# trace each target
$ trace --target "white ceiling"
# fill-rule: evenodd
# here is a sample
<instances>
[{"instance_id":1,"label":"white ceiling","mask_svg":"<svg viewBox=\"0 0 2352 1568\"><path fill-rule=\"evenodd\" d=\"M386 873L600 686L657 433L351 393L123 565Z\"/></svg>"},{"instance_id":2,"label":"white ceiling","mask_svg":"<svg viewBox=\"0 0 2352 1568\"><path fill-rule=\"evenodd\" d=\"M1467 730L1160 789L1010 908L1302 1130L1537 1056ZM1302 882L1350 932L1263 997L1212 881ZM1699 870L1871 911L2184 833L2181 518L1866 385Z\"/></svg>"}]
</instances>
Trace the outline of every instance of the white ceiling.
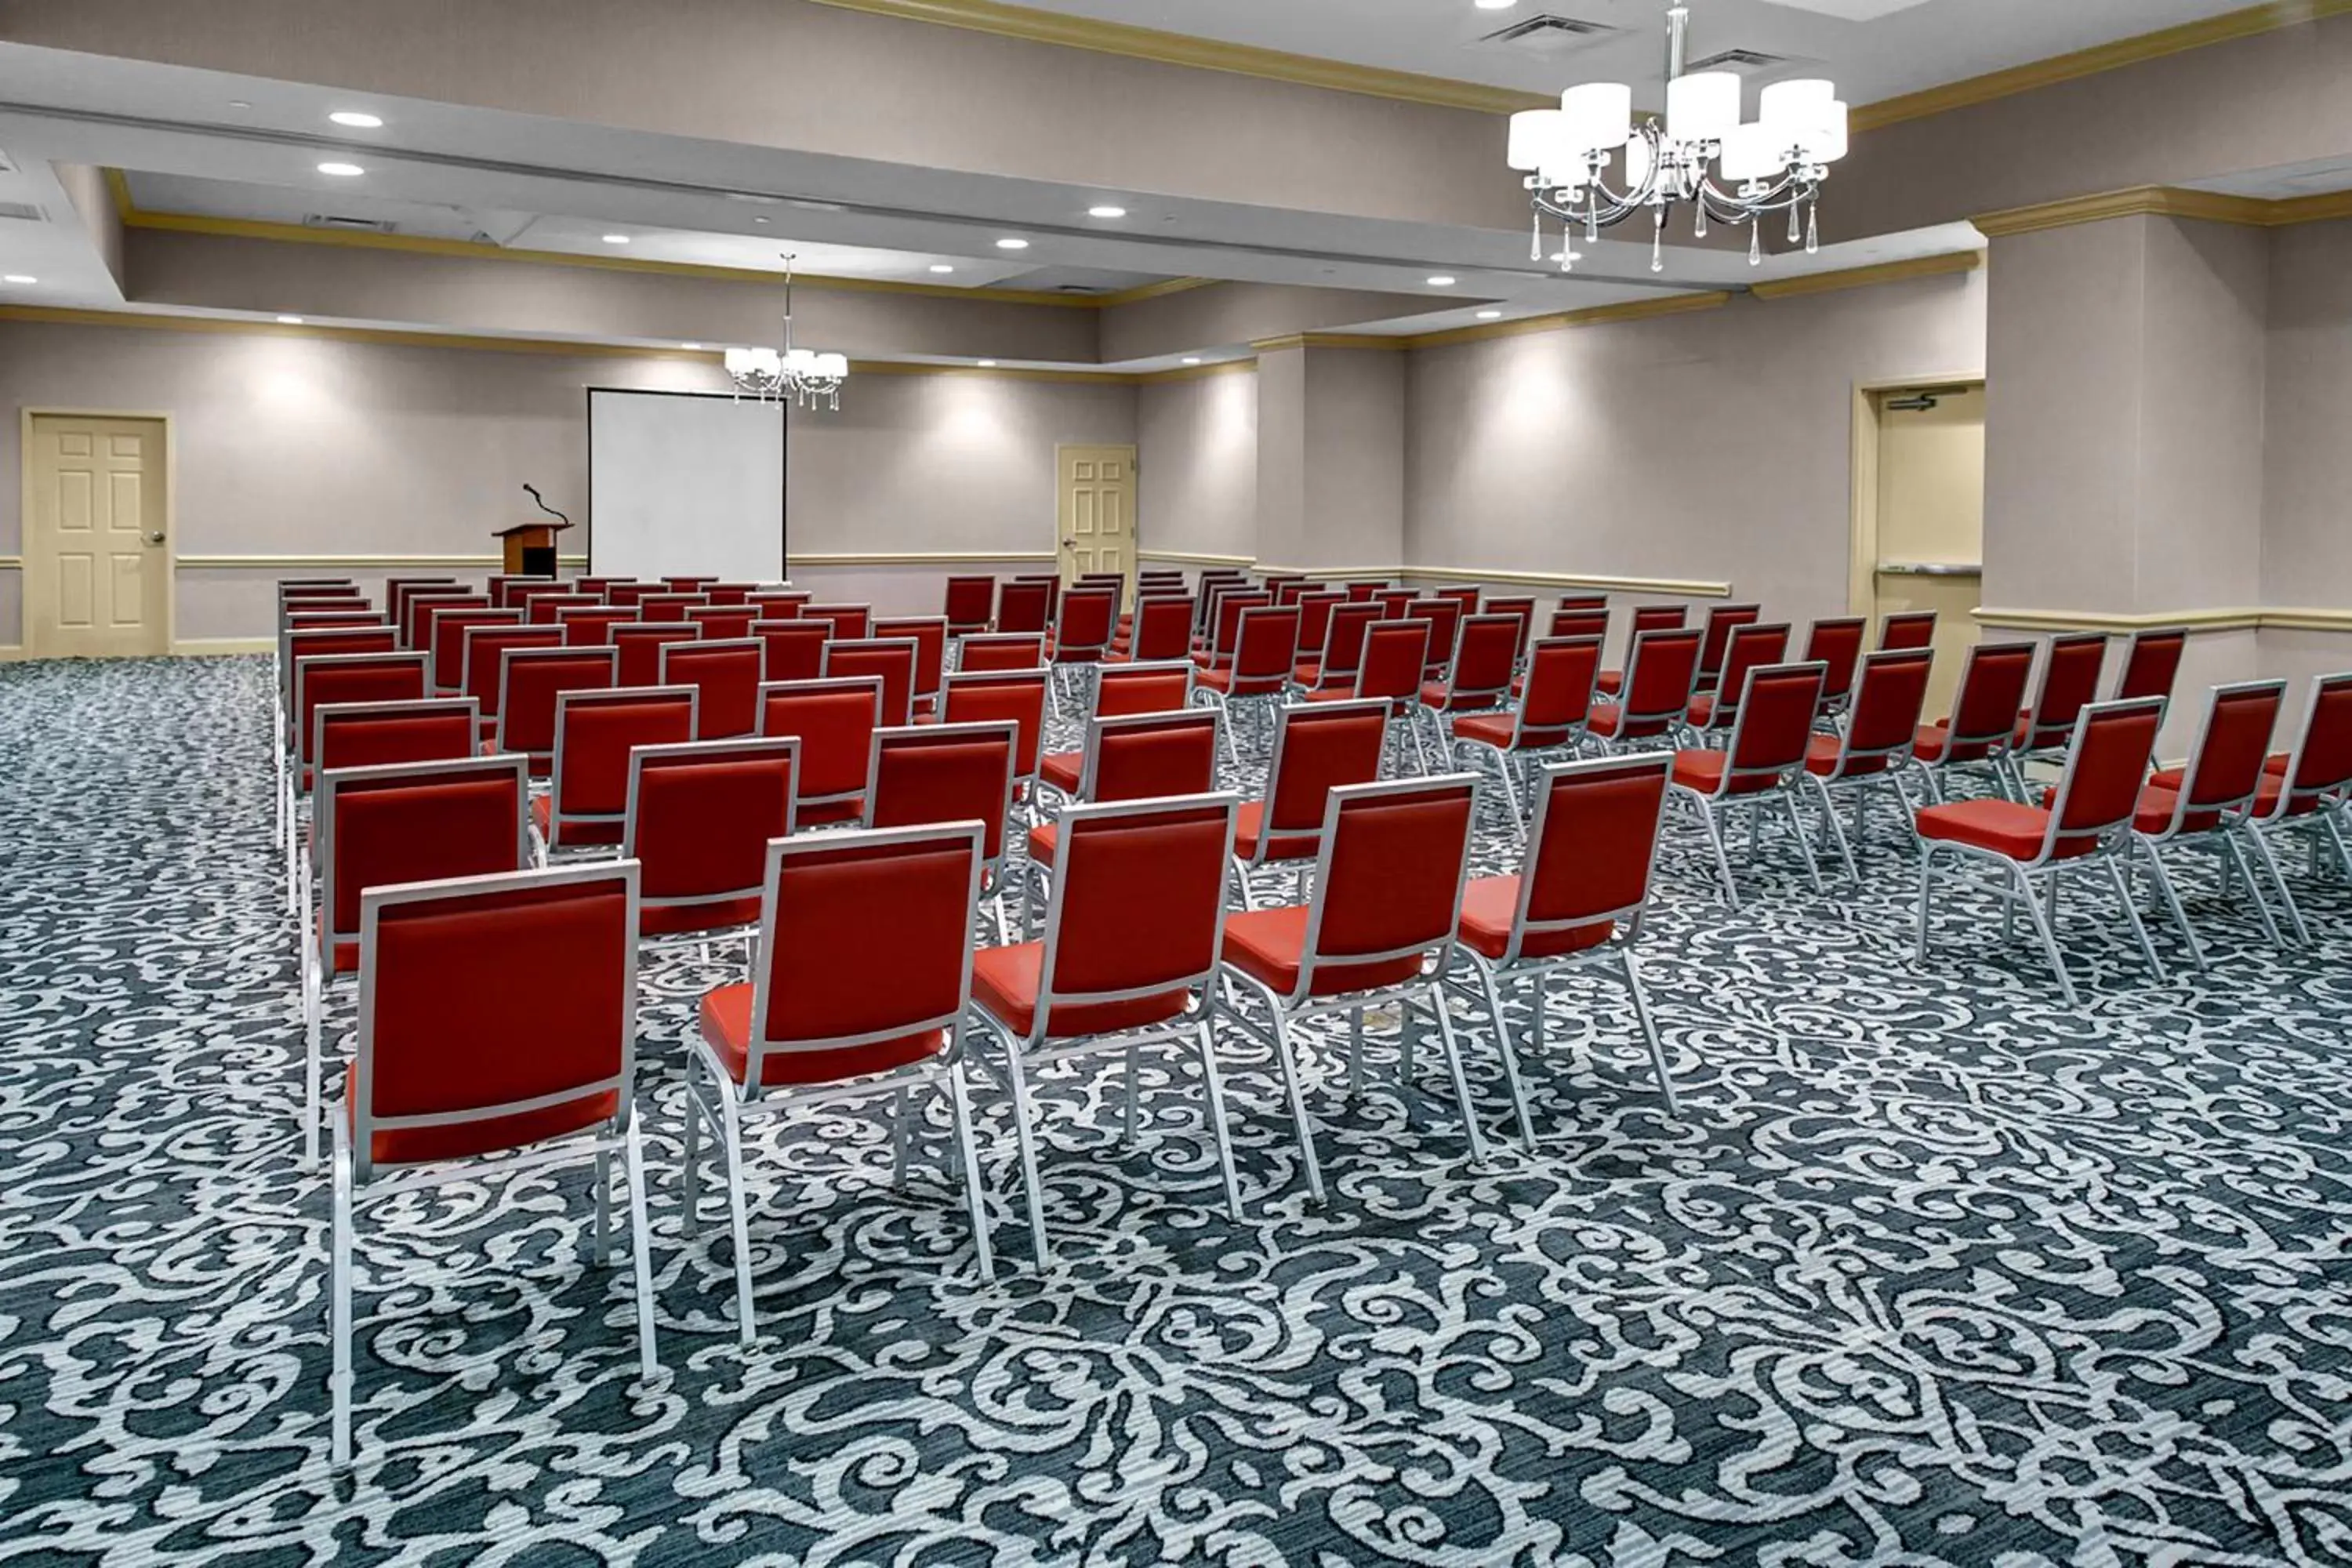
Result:
<instances>
[{"instance_id":1,"label":"white ceiling","mask_svg":"<svg viewBox=\"0 0 2352 1568\"><path fill-rule=\"evenodd\" d=\"M1662 79L1664 0L1521 0L1506 9L1479 9L1468 0L1022 0L1034 8L1343 61L1540 92L1557 91L1578 79L1620 79L1640 84ZM1815 63L1837 80L1848 102L1863 104L2242 8L2248 0L1690 0L1693 58L1738 47ZM1619 30L1557 55L1479 42L1480 38L1543 13L1604 25Z\"/></svg>"}]
</instances>

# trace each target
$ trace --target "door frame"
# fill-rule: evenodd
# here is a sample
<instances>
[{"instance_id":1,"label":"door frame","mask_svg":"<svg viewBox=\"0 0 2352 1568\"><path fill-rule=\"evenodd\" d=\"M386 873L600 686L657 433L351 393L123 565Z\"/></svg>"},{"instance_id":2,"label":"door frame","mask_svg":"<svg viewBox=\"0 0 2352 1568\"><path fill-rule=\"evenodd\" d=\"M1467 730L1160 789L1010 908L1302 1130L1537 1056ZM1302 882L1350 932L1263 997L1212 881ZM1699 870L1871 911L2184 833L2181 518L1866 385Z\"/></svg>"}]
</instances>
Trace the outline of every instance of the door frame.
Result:
<instances>
[{"instance_id":1,"label":"door frame","mask_svg":"<svg viewBox=\"0 0 2352 1568\"><path fill-rule=\"evenodd\" d=\"M37 582L46 583L46 541L37 552L32 521L35 503L34 426L42 418L147 420L158 424L163 437L163 656L176 654L176 572L178 534L176 523L176 439L173 415L167 411L27 405L20 410L19 449L20 482L20 634L26 659L50 657L37 640L32 589Z\"/></svg>"},{"instance_id":2,"label":"door frame","mask_svg":"<svg viewBox=\"0 0 2352 1568\"><path fill-rule=\"evenodd\" d=\"M1064 454L1070 449L1115 450L1127 453L1129 496L1129 542L1124 595L1130 600L1139 579L1140 531L1139 514L1140 489L1138 442L1088 442L1068 441L1055 444L1055 502L1054 531L1051 541L1057 576L1063 572L1065 510L1069 493L1063 489Z\"/></svg>"},{"instance_id":3,"label":"door frame","mask_svg":"<svg viewBox=\"0 0 2352 1568\"><path fill-rule=\"evenodd\" d=\"M1929 386L1948 386L1985 389L1988 378L1981 370L1947 374L1926 374L1853 383L1849 550L1848 615L1868 616L1874 613L1879 552L1878 463L1883 420L1877 400L1881 395Z\"/></svg>"}]
</instances>

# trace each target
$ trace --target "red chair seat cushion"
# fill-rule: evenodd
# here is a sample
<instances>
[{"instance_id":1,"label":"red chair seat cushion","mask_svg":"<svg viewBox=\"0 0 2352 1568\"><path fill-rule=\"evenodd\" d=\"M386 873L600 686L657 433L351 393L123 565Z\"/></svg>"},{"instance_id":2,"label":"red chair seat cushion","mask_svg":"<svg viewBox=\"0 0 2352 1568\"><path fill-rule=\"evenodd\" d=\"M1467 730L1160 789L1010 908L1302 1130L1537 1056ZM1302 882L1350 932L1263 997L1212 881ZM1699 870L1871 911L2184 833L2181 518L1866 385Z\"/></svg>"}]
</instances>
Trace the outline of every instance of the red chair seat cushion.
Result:
<instances>
[{"instance_id":1,"label":"red chair seat cushion","mask_svg":"<svg viewBox=\"0 0 2352 1568\"><path fill-rule=\"evenodd\" d=\"M1818 733L1809 741L1806 763L1809 772L1826 777L1836 775L1843 744L1837 736ZM1855 758L1850 765L1846 776L1863 776L1885 772L1890 762L1885 755Z\"/></svg>"},{"instance_id":2,"label":"red chair seat cushion","mask_svg":"<svg viewBox=\"0 0 2352 1568\"><path fill-rule=\"evenodd\" d=\"M1482 713L1457 717L1452 721L1453 732L1457 739L1470 741L1504 750L1510 749L1514 739L1514 715L1507 713Z\"/></svg>"},{"instance_id":3,"label":"red chair seat cushion","mask_svg":"<svg viewBox=\"0 0 2352 1568\"><path fill-rule=\"evenodd\" d=\"M378 1164L404 1164L455 1160L541 1142L607 1121L617 1112L617 1094L610 1092L515 1115L441 1126L373 1130L370 1157ZM347 1067L344 1094L346 1125L356 1131L356 1062Z\"/></svg>"},{"instance_id":4,"label":"red chair seat cushion","mask_svg":"<svg viewBox=\"0 0 2352 1568\"><path fill-rule=\"evenodd\" d=\"M1706 749L1681 749L1675 752L1672 776L1674 784L1703 795L1714 795L1723 789L1728 752ZM1736 796L1767 792L1777 785L1777 775L1755 773L1734 782L1729 792Z\"/></svg>"},{"instance_id":5,"label":"red chair seat cushion","mask_svg":"<svg viewBox=\"0 0 2352 1568\"><path fill-rule=\"evenodd\" d=\"M1977 799L1923 808L1916 816L1918 833L1926 838L1958 843L1997 853L2020 861L2030 861L2039 855L2050 823L2050 812L2039 807L1999 799ZM2083 839L2061 846L2055 857L2063 859L2087 853L2095 846L2092 840Z\"/></svg>"},{"instance_id":6,"label":"red chair seat cushion","mask_svg":"<svg viewBox=\"0 0 2352 1568\"><path fill-rule=\"evenodd\" d=\"M1264 831L1265 802L1250 802L1240 805L1236 812L1234 850L1238 858L1248 860L1259 858ZM1262 858L1268 860L1312 859L1318 854L1321 840L1318 834L1277 834L1265 846Z\"/></svg>"},{"instance_id":7,"label":"red chair seat cushion","mask_svg":"<svg viewBox=\"0 0 2352 1568\"><path fill-rule=\"evenodd\" d=\"M1050 867L1054 863L1057 842L1057 826L1052 823L1032 827L1027 838L1027 849L1030 859L1035 864Z\"/></svg>"},{"instance_id":8,"label":"red chair seat cushion","mask_svg":"<svg viewBox=\"0 0 2352 1568\"><path fill-rule=\"evenodd\" d=\"M1024 1039L1033 1033L1041 988L1045 944L1040 941L1009 946L983 948L974 953L972 966L972 1001ZM1182 1015L1189 993L1181 988L1168 993L1115 1002L1059 1006L1047 1020L1054 1037L1107 1034L1160 1025Z\"/></svg>"},{"instance_id":9,"label":"red chair seat cushion","mask_svg":"<svg viewBox=\"0 0 2352 1568\"><path fill-rule=\"evenodd\" d=\"M830 1083L883 1071L938 1056L946 1048L947 1032L933 1030L856 1047L817 1050L772 1050L763 1057L761 1080L764 1085ZM735 1083L742 1084L748 1066L752 1024L753 985L747 982L705 993L697 1010L702 1037Z\"/></svg>"},{"instance_id":10,"label":"red chair seat cushion","mask_svg":"<svg viewBox=\"0 0 2352 1568\"><path fill-rule=\"evenodd\" d=\"M1711 695L1703 694L1694 698L1687 708L1687 717L1692 723L1701 725L1706 724L1716 710L1716 699Z\"/></svg>"},{"instance_id":11,"label":"red chair seat cushion","mask_svg":"<svg viewBox=\"0 0 2352 1568\"><path fill-rule=\"evenodd\" d=\"M1948 719L1931 726L1922 726L1915 731L1914 754L1924 762L1969 762L1983 760L1990 755L1990 746L1980 742L1971 742L1956 747L1952 745Z\"/></svg>"},{"instance_id":12,"label":"red chair seat cushion","mask_svg":"<svg viewBox=\"0 0 2352 1568\"><path fill-rule=\"evenodd\" d=\"M2150 786L2177 792L2185 787L2188 769L2184 766L2160 769L2152 773L2149 781ZM2265 761L2264 773L2269 775L2284 778L2292 763L2291 753L2281 752L2270 755Z\"/></svg>"},{"instance_id":13,"label":"red chair seat cushion","mask_svg":"<svg viewBox=\"0 0 2352 1568\"><path fill-rule=\"evenodd\" d=\"M747 897L671 906L640 906L639 934L653 936L719 931L757 923L761 919L761 896L756 893Z\"/></svg>"},{"instance_id":14,"label":"red chair seat cushion","mask_svg":"<svg viewBox=\"0 0 2352 1568\"><path fill-rule=\"evenodd\" d=\"M859 819L863 814L863 802L861 796L835 801L799 803L795 808L795 825L799 827L843 823Z\"/></svg>"},{"instance_id":15,"label":"red chair seat cushion","mask_svg":"<svg viewBox=\"0 0 2352 1568\"><path fill-rule=\"evenodd\" d=\"M1442 711L1493 707L1500 699L1501 693L1488 690L1456 693L1449 682L1442 680L1430 680L1421 687L1420 699L1423 705Z\"/></svg>"},{"instance_id":16,"label":"red chair seat cushion","mask_svg":"<svg viewBox=\"0 0 2352 1568\"><path fill-rule=\"evenodd\" d=\"M1602 669L1597 677L1597 687L1599 690L1613 694L1622 691L1623 681L1623 671L1616 669Z\"/></svg>"},{"instance_id":17,"label":"red chair seat cushion","mask_svg":"<svg viewBox=\"0 0 2352 1568\"><path fill-rule=\"evenodd\" d=\"M1079 789L1083 768L1083 752L1078 751L1044 754L1040 760L1039 775L1043 782L1053 785L1066 795L1075 796Z\"/></svg>"},{"instance_id":18,"label":"red chair seat cushion","mask_svg":"<svg viewBox=\"0 0 2352 1568\"><path fill-rule=\"evenodd\" d=\"M1307 701L1336 701L1355 700L1354 689L1349 685L1312 689L1304 694Z\"/></svg>"},{"instance_id":19,"label":"red chair seat cushion","mask_svg":"<svg viewBox=\"0 0 2352 1568\"><path fill-rule=\"evenodd\" d=\"M1303 962L1309 910L1306 905L1294 905L1229 914L1224 924L1223 960L1286 997L1297 986ZM1422 966L1421 954L1409 954L1402 958L1372 963L1324 963L1319 967L1310 994L1328 996L1402 984L1416 977Z\"/></svg>"},{"instance_id":20,"label":"red chair seat cushion","mask_svg":"<svg viewBox=\"0 0 2352 1568\"><path fill-rule=\"evenodd\" d=\"M1297 685L1312 687L1319 680L1321 671L1319 664L1311 662L1300 662L1294 666L1291 678Z\"/></svg>"},{"instance_id":21,"label":"red chair seat cushion","mask_svg":"<svg viewBox=\"0 0 2352 1568\"><path fill-rule=\"evenodd\" d=\"M1512 875L1471 879L1465 888L1459 928L1461 941L1487 958L1499 960L1507 952L1520 887L1519 876ZM1559 931L1531 933L1522 950L1523 958L1549 958L1598 947L1609 941L1616 927L1612 920Z\"/></svg>"},{"instance_id":22,"label":"red chair seat cushion","mask_svg":"<svg viewBox=\"0 0 2352 1568\"><path fill-rule=\"evenodd\" d=\"M1287 681L1284 676L1255 676L1239 679L1232 667L1202 669L1195 678L1197 687L1232 696L1260 696L1281 692Z\"/></svg>"}]
</instances>

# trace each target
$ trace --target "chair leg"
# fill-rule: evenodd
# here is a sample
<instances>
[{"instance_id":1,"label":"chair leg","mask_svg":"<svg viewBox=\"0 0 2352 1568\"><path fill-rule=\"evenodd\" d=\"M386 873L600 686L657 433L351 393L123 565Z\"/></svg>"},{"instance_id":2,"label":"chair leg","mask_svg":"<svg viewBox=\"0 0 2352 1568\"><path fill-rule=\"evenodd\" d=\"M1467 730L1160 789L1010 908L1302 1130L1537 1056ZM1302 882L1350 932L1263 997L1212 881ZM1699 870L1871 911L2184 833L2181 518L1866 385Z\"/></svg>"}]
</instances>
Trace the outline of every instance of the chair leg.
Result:
<instances>
[{"instance_id":1,"label":"chair leg","mask_svg":"<svg viewBox=\"0 0 2352 1568\"><path fill-rule=\"evenodd\" d=\"M1349 1012L1348 1093L1351 1101L1360 1096L1362 1085L1361 1053L1363 1036L1363 1009L1358 1006Z\"/></svg>"},{"instance_id":2,"label":"chair leg","mask_svg":"<svg viewBox=\"0 0 2352 1568\"><path fill-rule=\"evenodd\" d=\"M2078 994L2065 968L2062 953L2055 941L2051 915L2035 897L2030 882L2022 870L2012 866L2011 869L2019 886L2019 901L2023 907L2057 978L2063 997L2069 1006L2079 1005Z\"/></svg>"},{"instance_id":3,"label":"chair leg","mask_svg":"<svg viewBox=\"0 0 2352 1568\"><path fill-rule=\"evenodd\" d=\"M717 1141L722 1144L726 1159L730 1219L733 1240L740 1342L748 1347L754 1342L753 1300L751 1271L745 1165L741 1145L740 1118L730 1087L723 1084L718 1086L719 1118Z\"/></svg>"},{"instance_id":4,"label":"chair leg","mask_svg":"<svg viewBox=\"0 0 2352 1568\"><path fill-rule=\"evenodd\" d=\"M1447 1010L1442 983L1433 981L1428 988L1430 1004L1437 1024L1442 1052L1454 1086L1465 1126L1471 1159L1477 1163L1486 1159L1486 1146L1468 1086L1464 1065Z\"/></svg>"},{"instance_id":5,"label":"chair leg","mask_svg":"<svg viewBox=\"0 0 2352 1568\"><path fill-rule=\"evenodd\" d=\"M984 1283L994 1283L995 1272L972 1132L969 1090L962 1061L952 1062L947 1073L954 1134L961 1167L969 1218L973 1231L980 1277Z\"/></svg>"},{"instance_id":6,"label":"chair leg","mask_svg":"<svg viewBox=\"0 0 2352 1568\"><path fill-rule=\"evenodd\" d=\"M1619 951L1620 963L1640 1028L1650 1053L1664 1104L1669 1115L1679 1117L1679 1106L1659 1034L1654 1024L1644 988L1630 947L1621 947Z\"/></svg>"},{"instance_id":7,"label":"chair leg","mask_svg":"<svg viewBox=\"0 0 2352 1568\"><path fill-rule=\"evenodd\" d=\"M1928 954L1931 895L1937 851L1934 843L1923 844L1919 863L1919 888L1917 903L1916 961L1923 965L1927 962Z\"/></svg>"},{"instance_id":8,"label":"chair leg","mask_svg":"<svg viewBox=\"0 0 2352 1568\"><path fill-rule=\"evenodd\" d=\"M1131 1147L1137 1141L1139 1110L1138 1055L1136 1047L1131 1044L1123 1050L1122 1142Z\"/></svg>"},{"instance_id":9,"label":"chair leg","mask_svg":"<svg viewBox=\"0 0 2352 1568\"><path fill-rule=\"evenodd\" d=\"M1303 1167L1312 1199L1319 1205L1325 1201L1325 1188L1314 1148L1311 1127L1307 1113L1287 1019L1277 1000L1273 1009L1275 1051L1294 1121Z\"/></svg>"},{"instance_id":10,"label":"chair leg","mask_svg":"<svg viewBox=\"0 0 2352 1568\"><path fill-rule=\"evenodd\" d=\"M656 1306L650 1255L650 1237L641 1127L632 1108L625 1135L624 1160L638 1309L638 1334L642 1378L650 1381L658 1373L654 1321Z\"/></svg>"},{"instance_id":11,"label":"chair leg","mask_svg":"<svg viewBox=\"0 0 2352 1568\"><path fill-rule=\"evenodd\" d=\"M1236 855L1232 861L1234 878L1238 889L1242 906L1244 910L1253 910L1256 909L1255 896L1251 883L1249 865Z\"/></svg>"},{"instance_id":12,"label":"chair leg","mask_svg":"<svg viewBox=\"0 0 2352 1568\"><path fill-rule=\"evenodd\" d=\"M330 1323L331 1345L331 1443L332 1463L338 1468L349 1465L352 1457L352 1297L353 1266L352 1160L347 1139L338 1135L333 1161Z\"/></svg>"},{"instance_id":13,"label":"chair leg","mask_svg":"<svg viewBox=\"0 0 2352 1568\"><path fill-rule=\"evenodd\" d=\"M1205 1012L1194 1029L1202 1074L1205 1117L1217 1154L1229 1216L1238 1223L1243 1217L1223 1101L1222 1084L1215 1060L1215 1043L1210 1022L1213 1013Z\"/></svg>"},{"instance_id":14,"label":"chair leg","mask_svg":"<svg viewBox=\"0 0 2352 1568\"><path fill-rule=\"evenodd\" d=\"M2150 841L2134 835L2134 842L2145 857L2152 875L2151 879L2176 928L2179 931L2189 952L2192 966L2200 971L2209 969L2209 962L2195 933L2189 921L2176 889L2156 845Z\"/></svg>"},{"instance_id":15,"label":"chair leg","mask_svg":"<svg viewBox=\"0 0 2352 1568\"><path fill-rule=\"evenodd\" d=\"M593 1158L593 1217L592 1236L594 1254L600 1266L609 1267L613 1260L610 1229L610 1202L611 1163L608 1152L599 1148Z\"/></svg>"},{"instance_id":16,"label":"chair leg","mask_svg":"<svg viewBox=\"0 0 2352 1568\"><path fill-rule=\"evenodd\" d=\"M2348 841L2343 823L2338 820L2347 808L2339 806L2320 810L2315 820L2336 854L2341 874L2347 883L2352 883L2352 839ZM2314 851L2315 858L2319 847L2315 839Z\"/></svg>"},{"instance_id":17,"label":"chair leg","mask_svg":"<svg viewBox=\"0 0 2352 1568\"><path fill-rule=\"evenodd\" d=\"M694 1228L698 1205L700 1165L699 1139L703 1112L699 1095L695 1084L696 1062L690 1055L685 1068L686 1099L680 1173L682 1210L680 1233L690 1236Z\"/></svg>"},{"instance_id":18,"label":"chair leg","mask_svg":"<svg viewBox=\"0 0 2352 1568\"><path fill-rule=\"evenodd\" d=\"M891 1122L893 1154L892 1187L898 1191L905 1188L909 1139L908 1123L908 1096L906 1085L900 1084L894 1089Z\"/></svg>"},{"instance_id":19,"label":"chair leg","mask_svg":"<svg viewBox=\"0 0 2352 1568\"><path fill-rule=\"evenodd\" d=\"M1041 1270L1051 1267L1051 1255L1044 1221L1042 1186L1038 1169L1032 1107L1018 1044L1008 1040L1006 1044L1007 1077L1012 1091L1017 1144L1025 1191L1034 1253Z\"/></svg>"},{"instance_id":20,"label":"chair leg","mask_svg":"<svg viewBox=\"0 0 2352 1568\"><path fill-rule=\"evenodd\" d=\"M1712 806L1702 797L1693 795L1691 798L1710 841L1724 890L1727 906L1732 911L1738 911L1738 900L1730 861L1720 824Z\"/></svg>"},{"instance_id":21,"label":"chair leg","mask_svg":"<svg viewBox=\"0 0 2352 1568\"><path fill-rule=\"evenodd\" d=\"M2158 985L2168 984L2168 974L2157 952L2133 896L2129 880L2125 874L2124 861L2109 856L2106 862L2108 871L2127 921L2145 959Z\"/></svg>"},{"instance_id":22,"label":"chair leg","mask_svg":"<svg viewBox=\"0 0 2352 1568\"><path fill-rule=\"evenodd\" d=\"M1515 776L1516 770L1513 760L1506 752L1495 751L1493 754L1514 828L1524 837L1527 831L1527 820L1522 808L1520 795Z\"/></svg>"},{"instance_id":23,"label":"chair leg","mask_svg":"<svg viewBox=\"0 0 2352 1568\"><path fill-rule=\"evenodd\" d=\"M1532 1127L1530 1113L1507 1024L1497 980L1492 969L1481 960L1474 957L1471 961L1487 1004L1522 1139L1533 1149L1538 1141Z\"/></svg>"},{"instance_id":24,"label":"chair leg","mask_svg":"<svg viewBox=\"0 0 2352 1568\"><path fill-rule=\"evenodd\" d=\"M2273 917L2249 860L2232 833L2225 831L2221 839L2221 884L2223 896L2228 899L2233 892L2236 879L2242 878L2267 940L2273 946L2284 945L2284 936Z\"/></svg>"},{"instance_id":25,"label":"chair leg","mask_svg":"<svg viewBox=\"0 0 2352 1568\"><path fill-rule=\"evenodd\" d=\"M319 1130L321 1115L322 1038L324 1025L324 992L326 981L315 959L305 963L303 977L303 996L305 1028L305 1086L303 1113L303 1162L306 1166L315 1165L319 1158Z\"/></svg>"},{"instance_id":26,"label":"chair leg","mask_svg":"<svg viewBox=\"0 0 2352 1568\"><path fill-rule=\"evenodd\" d=\"M1808 774L1817 796L1827 835L1843 864L1848 882L1858 889L1860 880L1856 857L1844 831L1838 822L1833 800L1826 784L1818 775ZM1858 843L1861 825L1861 808L1866 797L1865 787L1854 790L1857 810L1856 838Z\"/></svg>"},{"instance_id":27,"label":"chair leg","mask_svg":"<svg viewBox=\"0 0 2352 1568\"><path fill-rule=\"evenodd\" d=\"M1792 833L1807 870L1811 885L1817 896L1825 894L1825 889L1798 807L1794 791L1785 787L1777 791L1790 822Z\"/></svg>"},{"instance_id":28,"label":"chair leg","mask_svg":"<svg viewBox=\"0 0 2352 1568\"><path fill-rule=\"evenodd\" d=\"M2309 946L2313 938L2265 833L2257 826L2247 834L2281 897L2283 906L2298 944Z\"/></svg>"}]
</instances>

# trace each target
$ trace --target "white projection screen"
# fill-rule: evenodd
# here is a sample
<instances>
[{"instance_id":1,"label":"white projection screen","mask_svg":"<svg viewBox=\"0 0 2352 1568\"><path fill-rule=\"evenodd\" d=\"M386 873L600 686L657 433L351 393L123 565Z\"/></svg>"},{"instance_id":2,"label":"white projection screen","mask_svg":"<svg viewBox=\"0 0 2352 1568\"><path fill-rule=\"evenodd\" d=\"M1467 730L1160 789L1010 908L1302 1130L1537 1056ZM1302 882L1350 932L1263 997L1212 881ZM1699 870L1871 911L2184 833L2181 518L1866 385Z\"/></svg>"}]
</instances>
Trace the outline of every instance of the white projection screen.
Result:
<instances>
[{"instance_id":1,"label":"white projection screen","mask_svg":"<svg viewBox=\"0 0 2352 1568\"><path fill-rule=\"evenodd\" d=\"M785 435L780 405L713 395L590 387L587 391L589 463L588 553L591 574L651 579L668 574L714 575L731 581L774 583L786 577L784 508Z\"/></svg>"}]
</instances>

